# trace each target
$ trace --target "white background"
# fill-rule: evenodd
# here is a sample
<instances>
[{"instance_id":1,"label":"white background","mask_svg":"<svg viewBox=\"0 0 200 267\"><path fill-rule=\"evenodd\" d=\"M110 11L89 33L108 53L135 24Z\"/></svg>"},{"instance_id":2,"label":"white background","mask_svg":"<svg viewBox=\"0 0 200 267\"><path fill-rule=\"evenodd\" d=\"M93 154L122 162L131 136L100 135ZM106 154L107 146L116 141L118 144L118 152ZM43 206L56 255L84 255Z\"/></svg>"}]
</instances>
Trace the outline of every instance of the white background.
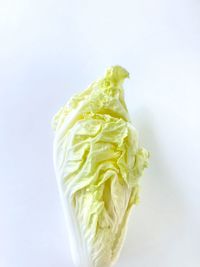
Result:
<instances>
[{"instance_id":1,"label":"white background","mask_svg":"<svg viewBox=\"0 0 200 267\"><path fill-rule=\"evenodd\" d=\"M139 131L141 144L145 146L151 153L150 167L141 181L140 205L134 209L130 220L126 242L116 267L200 267L200 142L199 109L200 92L200 0L194 0L125 0L121 1L113 0L70 0L0 0L0 188L0 267L72 267L68 241L52 163L52 148L53 134L50 124L51 118L61 105L65 103L71 95L86 88L88 84L104 73L106 67L119 63L131 73L131 79L125 83L126 100L134 124Z\"/></svg>"}]
</instances>

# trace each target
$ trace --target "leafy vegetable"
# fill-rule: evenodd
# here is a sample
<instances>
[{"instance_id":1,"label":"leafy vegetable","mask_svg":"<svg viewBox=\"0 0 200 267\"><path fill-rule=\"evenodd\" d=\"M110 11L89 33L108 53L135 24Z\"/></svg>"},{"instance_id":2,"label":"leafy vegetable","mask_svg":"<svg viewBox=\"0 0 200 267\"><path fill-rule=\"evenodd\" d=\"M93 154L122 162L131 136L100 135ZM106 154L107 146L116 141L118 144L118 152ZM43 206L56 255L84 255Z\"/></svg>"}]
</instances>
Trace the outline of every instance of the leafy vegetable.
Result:
<instances>
[{"instance_id":1,"label":"leafy vegetable","mask_svg":"<svg viewBox=\"0 0 200 267\"><path fill-rule=\"evenodd\" d=\"M59 187L63 205L65 212L68 231L73 259L76 266L87 267L109 267L117 258L124 239L128 216L133 205L137 203L138 199L139 185L139 178L142 174L144 168L147 167L149 154L144 148L139 148L137 133L131 123L124 99L124 92L122 86L124 79L129 77L129 73L120 66L115 66L108 69L104 78L97 81L92 84L84 91L72 97L66 105L60 109L53 119L52 124L55 131L54 150L54 163Z\"/></svg>"}]
</instances>

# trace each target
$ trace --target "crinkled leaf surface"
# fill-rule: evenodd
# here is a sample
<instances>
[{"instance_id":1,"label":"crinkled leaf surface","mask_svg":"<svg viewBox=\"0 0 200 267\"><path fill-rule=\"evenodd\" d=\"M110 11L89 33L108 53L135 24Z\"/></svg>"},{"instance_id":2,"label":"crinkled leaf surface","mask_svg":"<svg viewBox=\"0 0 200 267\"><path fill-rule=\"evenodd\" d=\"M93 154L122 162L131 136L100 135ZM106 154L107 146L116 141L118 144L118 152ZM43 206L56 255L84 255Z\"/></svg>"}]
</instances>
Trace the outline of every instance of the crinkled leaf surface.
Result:
<instances>
[{"instance_id":1,"label":"crinkled leaf surface","mask_svg":"<svg viewBox=\"0 0 200 267\"><path fill-rule=\"evenodd\" d=\"M104 77L90 85L87 89L71 98L66 105L59 110L52 120L52 125L55 131L54 150L54 163L61 197L66 217L69 238L73 259L76 266L87 267L107 267L116 261L118 255L124 239L127 221L131 208L138 200L139 182L139 178L142 174L144 168L147 167L149 154L144 148L139 148L137 133L131 123L126 105L124 99L124 91L122 86L123 80L129 76L128 72L120 66L115 66L108 69Z\"/></svg>"}]
</instances>

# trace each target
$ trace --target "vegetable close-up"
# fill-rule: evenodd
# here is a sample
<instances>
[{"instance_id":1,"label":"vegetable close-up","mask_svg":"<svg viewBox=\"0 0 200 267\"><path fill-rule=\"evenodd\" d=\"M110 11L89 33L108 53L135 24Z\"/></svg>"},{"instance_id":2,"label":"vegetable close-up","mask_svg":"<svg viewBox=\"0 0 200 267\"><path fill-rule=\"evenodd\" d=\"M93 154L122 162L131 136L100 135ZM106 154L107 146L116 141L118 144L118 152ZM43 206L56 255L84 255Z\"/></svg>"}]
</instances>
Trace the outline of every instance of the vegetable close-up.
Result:
<instances>
[{"instance_id":1,"label":"vegetable close-up","mask_svg":"<svg viewBox=\"0 0 200 267\"><path fill-rule=\"evenodd\" d=\"M54 157L54 164L59 190L65 214L70 247L74 264L79 267L108 267L115 263L118 258L120 250L122 247L126 232L128 219L132 208L138 202L139 188L139 179L148 164L149 153L146 149L139 147L137 132L132 124L124 98L124 90L122 86L125 79L129 77L129 73L123 68L119 66L114 66L107 69L104 77L92 83L88 88L72 97L56 114L53 118L52 122L52 126L55 132L53 149Z\"/></svg>"}]
</instances>

